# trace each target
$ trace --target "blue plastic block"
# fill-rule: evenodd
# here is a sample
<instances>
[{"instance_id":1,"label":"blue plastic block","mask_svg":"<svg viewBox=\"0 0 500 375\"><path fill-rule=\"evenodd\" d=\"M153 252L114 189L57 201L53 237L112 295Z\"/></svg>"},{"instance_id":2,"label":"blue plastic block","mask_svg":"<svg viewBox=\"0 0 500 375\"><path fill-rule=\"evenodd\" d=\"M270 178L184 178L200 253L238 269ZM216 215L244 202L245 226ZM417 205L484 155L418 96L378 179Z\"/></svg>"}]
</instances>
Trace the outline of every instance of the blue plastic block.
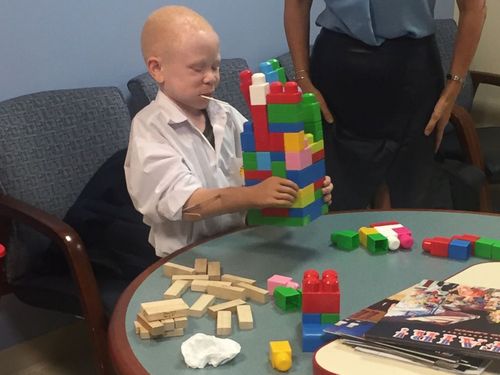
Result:
<instances>
[{"instance_id":1,"label":"blue plastic block","mask_svg":"<svg viewBox=\"0 0 500 375\"><path fill-rule=\"evenodd\" d=\"M302 314L302 324L321 324L321 314L319 313L306 313Z\"/></svg>"},{"instance_id":2,"label":"blue plastic block","mask_svg":"<svg viewBox=\"0 0 500 375\"><path fill-rule=\"evenodd\" d=\"M245 186L252 186L257 184L263 181L257 180L245 179Z\"/></svg>"},{"instance_id":3,"label":"blue plastic block","mask_svg":"<svg viewBox=\"0 0 500 375\"><path fill-rule=\"evenodd\" d=\"M448 250L448 257L452 259L462 260L466 260L470 257L472 250L472 246L470 241L455 239L450 242Z\"/></svg>"},{"instance_id":4,"label":"blue plastic block","mask_svg":"<svg viewBox=\"0 0 500 375\"><path fill-rule=\"evenodd\" d=\"M329 341L330 341L334 338L325 334L322 330L328 326L328 324L302 324L302 348L303 352L313 352L323 345Z\"/></svg>"},{"instance_id":5,"label":"blue plastic block","mask_svg":"<svg viewBox=\"0 0 500 375\"><path fill-rule=\"evenodd\" d=\"M256 151L255 140L254 134L249 132L248 133L244 132L240 134L241 138L242 150L246 152L254 152Z\"/></svg>"},{"instance_id":6,"label":"blue plastic block","mask_svg":"<svg viewBox=\"0 0 500 375\"><path fill-rule=\"evenodd\" d=\"M287 172L287 178L295 182L299 187L299 188L303 188L310 184L311 184L324 177L325 175L325 163L323 159L301 170L296 171L292 170Z\"/></svg>"},{"instance_id":7,"label":"blue plastic block","mask_svg":"<svg viewBox=\"0 0 500 375\"><path fill-rule=\"evenodd\" d=\"M271 159L270 152L256 152L256 154L258 170L271 170Z\"/></svg>"},{"instance_id":8,"label":"blue plastic block","mask_svg":"<svg viewBox=\"0 0 500 375\"><path fill-rule=\"evenodd\" d=\"M246 121L243 125L243 132L246 133L253 133L253 123L250 121Z\"/></svg>"},{"instance_id":9,"label":"blue plastic block","mask_svg":"<svg viewBox=\"0 0 500 375\"><path fill-rule=\"evenodd\" d=\"M276 133L296 133L304 130L304 123L302 122L298 122L294 123L269 123L269 132Z\"/></svg>"},{"instance_id":10,"label":"blue plastic block","mask_svg":"<svg viewBox=\"0 0 500 375\"><path fill-rule=\"evenodd\" d=\"M261 72L265 75L266 81L266 82L270 83L272 82L279 81L279 78L278 71L274 70L271 63L267 61L259 64L259 68Z\"/></svg>"},{"instance_id":11,"label":"blue plastic block","mask_svg":"<svg viewBox=\"0 0 500 375\"><path fill-rule=\"evenodd\" d=\"M284 161L286 160L284 152L270 152L271 157L271 161Z\"/></svg>"}]
</instances>

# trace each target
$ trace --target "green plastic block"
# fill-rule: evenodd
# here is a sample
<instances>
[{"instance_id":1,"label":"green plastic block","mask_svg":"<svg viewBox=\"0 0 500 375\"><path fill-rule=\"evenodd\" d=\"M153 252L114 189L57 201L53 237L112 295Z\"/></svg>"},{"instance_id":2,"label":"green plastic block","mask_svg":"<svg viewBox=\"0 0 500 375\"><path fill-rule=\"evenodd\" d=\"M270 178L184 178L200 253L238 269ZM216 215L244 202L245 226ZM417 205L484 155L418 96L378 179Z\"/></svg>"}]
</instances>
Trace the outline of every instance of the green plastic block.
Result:
<instances>
[{"instance_id":1,"label":"green plastic block","mask_svg":"<svg viewBox=\"0 0 500 375\"><path fill-rule=\"evenodd\" d=\"M378 233L374 234L368 234L367 237L367 247L369 251L373 254L384 254L388 252L388 241L386 237Z\"/></svg>"},{"instance_id":2,"label":"green plastic block","mask_svg":"<svg viewBox=\"0 0 500 375\"><path fill-rule=\"evenodd\" d=\"M268 60L266 61L270 63L273 70L276 70L281 67L281 66L278 59L274 58Z\"/></svg>"},{"instance_id":3,"label":"green plastic block","mask_svg":"<svg viewBox=\"0 0 500 375\"><path fill-rule=\"evenodd\" d=\"M303 121L309 123L313 123L319 121L320 123L322 119L321 116L321 112L319 103L313 93L306 93L302 95L302 109Z\"/></svg>"},{"instance_id":4,"label":"green plastic block","mask_svg":"<svg viewBox=\"0 0 500 375\"><path fill-rule=\"evenodd\" d=\"M489 238L485 237L482 237L475 241L474 256L486 259L491 259L492 257L492 247L496 240L494 239Z\"/></svg>"},{"instance_id":5,"label":"green plastic block","mask_svg":"<svg viewBox=\"0 0 500 375\"><path fill-rule=\"evenodd\" d=\"M321 199L323 197L323 193L321 189L317 189L317 191L316 189L314 193L315 195L315 200Z\"/></svg>"},{"instance_id":6,"label":"green plastic block","mask_svg":"<svg viewBox=\"0 0 500 375\"><path fill-rule=\"evenodd\" d=\"M331 233L331 240L332 244L338 248L338 249L351 251L359 247L359 235L357 231L347 230L339 231Z\"/></svg>"},{"instance_id":7,"label":"green plastic block","mask_svg":"<svg viewBox=\"0 0 500 375\"><path fill-rule=\"evenodd\" d=\"M325 205L322 205L321 210L321 212L323 215L328 213L329 212L329 208L327 204L323 204Z\"/></svg>"},{"instance_id":8,"label":"green plastic block","mask_svg":"<svg viewBox=\"0 0 500 375\"><path fill-rule=\"evenodd\" d=\"M294 123L302 121L301 103L294 104L267 104L268 116L268 121L271 123Z\"/></svg>"},{"instance_id":9,"label":"green plastic block","mask_svg":"<svg viewBox=\"0 0 500 375\"><path fill-rule=\"evenodd\" d=\"M273 297L274 296L275 305L284 311L296 311L301 309L301 305L302 297L301 291L288 287L283 286L279 286L274 289Z\"/></svg>"},{"instance_id":10,"label":"green plastic block","mask_svg":"<svg viewBox=\"0 0 500 375\"><path fill-rule=\"evenodd\" d=\"M243 152L242 155L243 161L243 165L245 170L258 170L257 163L257 157L255 152Z\"/></svg>"},{"instance_id":11,"label":"green plastic block","mask_svg":"<svg viewBox=\"0 0 500 375\"><path fill-rule=\"evenodd\" d=\"M252 209L248 210L247 217L247 221L249 225L265 225L288 226L304 226L310 223L310 216L302 217L273 217L263 216L260 210Z\"/></svg>"},{"instance_id":12,"label":"green plastic block","mask_svg":"<svg viewBox=\"0 0 500 375\"><path fill-rule=\"evenodd\" d=\"M491 250L491 259L494 260L500 260L500 241L496 240L492 245Z\"/></svg>"},{"instance_id":13,"label":"green plastic block","mask_svg":"<svg viewBox=\"0 0 500 375\"><path fill-rule=\"evenodd\" d=\"M280 67L281 68L276 69L278 76L279 81L283 83L284 85L287 82L286 75L284 68Z\"/></svg>"},{"instance_id":14,"label":"green plastic block","mask_svg":"<svg viewBox=\"0 0 500 375\"><path fill-rule=\"evenodd\" d=\"M340 319L340 317L339 313L322 313L320 316L321 324L333 324L337 323Z\"/></svg>"},{"instance_id":15,"label":"green plastic block","mask_svg":"<svg viewBox=\"0 0 500 375\"><path fill-rule=\"evenodd\" d=\"M286 178L286 162L282 161L272 161L271 164L272 175L284 178Z\"/></svg>"}]
</instances>

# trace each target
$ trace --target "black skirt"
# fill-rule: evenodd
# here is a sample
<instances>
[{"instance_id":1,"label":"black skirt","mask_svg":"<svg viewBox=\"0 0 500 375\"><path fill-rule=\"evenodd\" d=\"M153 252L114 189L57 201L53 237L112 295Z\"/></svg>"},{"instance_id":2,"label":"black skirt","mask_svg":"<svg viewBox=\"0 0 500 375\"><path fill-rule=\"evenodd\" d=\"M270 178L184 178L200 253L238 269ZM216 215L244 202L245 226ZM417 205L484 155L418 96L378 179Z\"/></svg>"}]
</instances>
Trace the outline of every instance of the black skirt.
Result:
<instances>
[{"instance_id":1,"label":"black skirt","mask_svg":"<svg viewBox=\"0 0 500 375\"><path fill-rule=\"evenodd\" d=\"M434 36L418 39L408 38L388 39L379 47L370 46L343 34L322 29L315 42L311 58L311 79L324 97L336 120L334 125L324 124L326 165L328 173L334 181L333 210L367 208L378 186L385 182L389 186L392 207L426 207L434 161L434 136L425 136L423 132L443 88L443 75L439 54Z\"/></svg>"}]
</instances>

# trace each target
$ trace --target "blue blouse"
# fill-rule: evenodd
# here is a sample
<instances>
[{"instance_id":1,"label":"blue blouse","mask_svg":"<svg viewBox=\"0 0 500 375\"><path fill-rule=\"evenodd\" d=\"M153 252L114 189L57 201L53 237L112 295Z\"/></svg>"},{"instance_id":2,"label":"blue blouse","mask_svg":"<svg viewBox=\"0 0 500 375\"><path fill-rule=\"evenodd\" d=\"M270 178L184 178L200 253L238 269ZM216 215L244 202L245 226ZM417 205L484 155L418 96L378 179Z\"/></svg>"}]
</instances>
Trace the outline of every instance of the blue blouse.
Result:
<instances>
[{"instance_id":1,"label":"blue blouse","mask_svg":"<svg viewBox=\"0 0 500 375\"><path fill-rule=\"evenodd\" d=\"M318 17L316 21L316 25L338 32L343 33L360 40L367 44L377 46L382 44L387 39L403 37L421 38L433 34L435 26L434 21L434 12L435 0L325 0L326 8Z\"/></svg>"}]
</instances>

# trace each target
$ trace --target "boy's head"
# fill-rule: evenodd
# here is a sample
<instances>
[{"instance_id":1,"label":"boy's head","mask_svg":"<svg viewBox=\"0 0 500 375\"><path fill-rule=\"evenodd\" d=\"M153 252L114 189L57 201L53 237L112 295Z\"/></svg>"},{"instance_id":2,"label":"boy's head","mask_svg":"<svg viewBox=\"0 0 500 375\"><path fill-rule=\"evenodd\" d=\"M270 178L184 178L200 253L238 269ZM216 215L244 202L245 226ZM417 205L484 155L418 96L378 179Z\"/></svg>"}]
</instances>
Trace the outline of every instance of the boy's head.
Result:
<instances>
[{"instance_id":1,"label":"boy's head","mask_svg":"<svg viewBox=\"0 0 500 375\"><path fill-rule=\"evenodd\" d=\"M159 85L160 89L176 103L183 110L189 112L198 111L207 107L208 101L199 95L212 95L219 82L219 67L220 63L219 38L209 23L202 16L190 9L182 6L165 6L153 12L146 21L143 28L141 38L142 53L149 73Z\"/></svg>"}]
</instances>

